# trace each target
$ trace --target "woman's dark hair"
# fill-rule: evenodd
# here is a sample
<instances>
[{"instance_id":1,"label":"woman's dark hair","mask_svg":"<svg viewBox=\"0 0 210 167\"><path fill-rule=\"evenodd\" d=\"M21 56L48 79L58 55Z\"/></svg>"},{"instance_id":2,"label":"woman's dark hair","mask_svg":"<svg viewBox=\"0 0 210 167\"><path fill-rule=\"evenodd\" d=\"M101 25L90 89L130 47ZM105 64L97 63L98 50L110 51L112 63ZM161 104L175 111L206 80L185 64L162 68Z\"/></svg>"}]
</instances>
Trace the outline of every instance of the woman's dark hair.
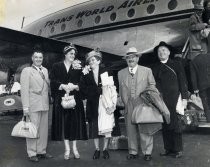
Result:
<instances>
[{"instance_id":1,"label":"woman's dark hair","mask_svg":"<svg viewBox=\"0 0 210 167\"><path fill-rule=\"evenodd\" d=\"M76 56L78 52L75 46L71 43L69 45L65 46L63 50L63 54L65 55L72 50L75 50L75 54Z\"/></svg>"}]
</instances>

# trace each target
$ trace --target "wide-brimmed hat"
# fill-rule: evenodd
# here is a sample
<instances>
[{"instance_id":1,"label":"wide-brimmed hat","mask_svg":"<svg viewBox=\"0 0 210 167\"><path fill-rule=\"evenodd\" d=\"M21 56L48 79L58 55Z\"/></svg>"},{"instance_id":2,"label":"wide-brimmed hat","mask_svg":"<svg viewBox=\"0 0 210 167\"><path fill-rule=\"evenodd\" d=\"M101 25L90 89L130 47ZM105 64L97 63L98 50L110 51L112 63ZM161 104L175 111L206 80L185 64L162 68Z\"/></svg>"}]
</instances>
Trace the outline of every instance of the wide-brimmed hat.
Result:
<instances>
[{"instance_id":1,"label":"wide-brimmed hat","mask_svg":"<svg viewBox=\"0 0 210 167\"><path fill-rule=\"evenodd\" d=\"M92 57L97 57L101 59L102 59L102 55L100 51L99 52L99 48L97 48L93 50L86 55L86 61L87 61Z\"/></svg>"},{"instance_id":2,"label":"wide-brimmed hat","mask_svg":"<svg viewBox=\"0 0 210 167\"><path fill-rule=\"evenodd\" d=\"M141 56L141 52L140 54L135 47L131 47L126 51L126 55L122 58L124 59L130 55L132 55Z\"/></svg>"},{"instance_id":3,"label":"wide-brimmed hat","mask_svg":"<svg viewBox=\"0 0 210 167\"><path fill-rule=\"evenodd\" d=\"M162 46L167 47L169 50L170 52L172 50L172 46L163 41L161 41L154 49L154 53L157 54L158 48Z\"/></svg>"},{"instance_id":4,"label":"wide-brimmed hat","mask_svg":"<svg viewBox=\"0 0 210 167\"><path fill-rule=\"evenodd\" d=\"M63 52L65 54L67 54L70 50L74 49L77 54L77 50L75 46L71 43L70 44L64 47Z\"/></svg>"}]
</instances>

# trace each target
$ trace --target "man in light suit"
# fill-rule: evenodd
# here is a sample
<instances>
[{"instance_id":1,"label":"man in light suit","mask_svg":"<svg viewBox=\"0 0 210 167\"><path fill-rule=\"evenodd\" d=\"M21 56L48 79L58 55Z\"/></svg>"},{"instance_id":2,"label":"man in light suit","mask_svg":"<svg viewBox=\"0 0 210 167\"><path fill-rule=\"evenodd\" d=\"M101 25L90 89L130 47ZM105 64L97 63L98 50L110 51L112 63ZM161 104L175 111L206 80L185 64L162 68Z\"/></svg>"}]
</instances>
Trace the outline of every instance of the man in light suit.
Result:
<instances>
[{"instance_id":1,"label":"man in light suit","mask_svg":"<svg viewBox=\"0 0 210 167\"><path fill-rule=\"evenodd\" d=\"M130 47L132 48L129 48L124 58L125 58L127 63L128 67L123 69L118 73L119 87L119 93L122 100L125 105L125 120L128 139L128 146L129 154L127 157L128 160L135 159L138 157L138 144L137 135L139 130L140 135L141 145L142 151L144 155L144 160L149 161L152 159L151 155L153 147L153 136L149 134L143 132L145 131L143 126L139 124L132 124L131 119L133 110L139 99L139 95L149 86L151 87L155 86L155 82L151 69L138 65L139 57L139 55L136 48L134 47Z\"/></svg>"},{"instance_id":2,"label":"man in light suit","mask_svg":"<svg viewBox=\"0 0 210 167\"><path fill-rule=\"evenodd\" d=\"M25 116L30 119L32 123L33 123L37 126L38 132L39 137L36 139L32 139L26 138L28 156L30 161L37 162L42 158L49 159L47 158L52 158L52 156L46 153L47 142L48 138L48 117L49 103L48 92L49 88L48 87L49 83L48 70L42 66L43 58L43 53L39 47L36 47L32 55L32 65L33 66L24 68L21 74L20 80L21 86L21 97L23 108L23 112Z\"/></svg>"}]
</instances>

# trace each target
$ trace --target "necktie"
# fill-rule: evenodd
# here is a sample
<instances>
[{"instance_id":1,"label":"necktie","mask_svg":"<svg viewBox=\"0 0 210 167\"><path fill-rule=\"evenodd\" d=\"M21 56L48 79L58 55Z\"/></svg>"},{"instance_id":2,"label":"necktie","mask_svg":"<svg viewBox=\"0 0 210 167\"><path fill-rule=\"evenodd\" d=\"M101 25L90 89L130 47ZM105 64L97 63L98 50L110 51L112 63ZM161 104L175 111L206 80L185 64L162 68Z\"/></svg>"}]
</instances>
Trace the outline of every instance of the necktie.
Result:
<instances>
[{"instance_id":1,"label":"necktie","mask_svg":"<svg viewBox=\"0 0 210 167\"><path fill-rule=\"evenodd\" d=\"M133 76L134 76L133 69L132 67L130 70L130 74Z\"/></svg>"},{"instance_id":2,"label":"necktie","mask_svg":"<svg viewBox=\"0 0 210 167\"><path fill-rule=\"evenodd\" d=\"M40 76L41 74L42 79L45 79L45 77L41 67L39 69Z\"/></svg>"}]
</instances>

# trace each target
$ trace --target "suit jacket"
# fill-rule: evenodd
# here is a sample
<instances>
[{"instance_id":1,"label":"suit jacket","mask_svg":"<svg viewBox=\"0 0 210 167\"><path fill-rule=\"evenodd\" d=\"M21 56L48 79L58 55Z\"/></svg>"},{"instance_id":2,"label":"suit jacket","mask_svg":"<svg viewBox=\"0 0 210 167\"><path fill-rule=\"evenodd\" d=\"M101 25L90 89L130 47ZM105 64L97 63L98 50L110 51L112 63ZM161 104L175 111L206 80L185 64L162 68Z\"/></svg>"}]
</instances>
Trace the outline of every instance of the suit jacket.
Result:
<instances>
[{"instance_id":1,"label":"suit jacket","mask_svg":"<svg viewBox=\"0 0 210 167\"><path fill-rule=\"evenodd\" d=\"M134 102L135 100L135 105L139 105L143 104L143 102L140 97L139 97L142 92L146 90L147 87L154 88L156 83L155 82L151 69L143 66L138 65L138 66L135 76L136 74L137 81L135 93L136 96ZM121 96L122 100L125 105L125 110L127 118L129 118L129 115L132 114L133 111L132 111L128 102L131 97L130 98L131 94L130 92L129 83L130 75L128 67L127 67L118 72L119 86L119 95ZM153 134L159 130L161 129L161 123L150 123L146 124L140 124L139 129L141 133L144 133L152 135Z\"/></svg>"},{"instance_id":2,"label":"suit jacket","mask_svg":"<svg viewBox=\"0 0 210 167\"><path fill-rule=\"evenodd\" d=\"M48 71L47 69L43 67L42 70L45 77L45 80L42 78L39 72L39 71L34 68L30 67L25 67L27 68L24 68L21 74L20 80L21 88L21 97L23 108L28 108L30 113L31 112L44 111L49 110L49 100L48 93L49 89L48 86L49 82Z\"/></svg>"},{"instance_id":3,"label":"suit jacket","mask_svg":"<svg viewBox=\"0 0 210 167\"><path fill-rule=\"evenodd\" d=\"M136 89L136 93L137 97L135 98L139 97L140 93L141 93L147 88L145 87L151 86L149 87L154 87L156 83L155 82L151 69L138 65L138 68L136 72L138 74L137 79L137 85L138 85ZM122 100L125 105L127 104L129 97L130 99L130 94L128 85L129 79L129 75L130 75L128 67L123 69L118 72L119 88L119 95L121 96Z\"/></svg>"}]
</instances>

